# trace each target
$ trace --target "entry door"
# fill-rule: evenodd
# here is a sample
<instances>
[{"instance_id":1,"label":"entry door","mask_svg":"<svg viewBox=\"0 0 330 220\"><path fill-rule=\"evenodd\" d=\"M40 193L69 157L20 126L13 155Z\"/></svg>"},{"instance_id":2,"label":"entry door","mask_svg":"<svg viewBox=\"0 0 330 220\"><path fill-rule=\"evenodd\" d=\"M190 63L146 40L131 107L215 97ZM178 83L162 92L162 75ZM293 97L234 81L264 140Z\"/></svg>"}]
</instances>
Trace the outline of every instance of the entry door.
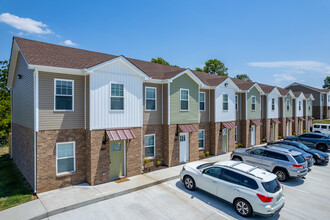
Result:
<instances>
[{"instance_id":1,"label":"entry door","mask_svg":"<svg viewBox=\"0 0 330 220\"><path fill-rule=\"evenodd\" d=\"M224 128L222 132L222 152L228 152L228 129L226 128Z\"/></svg>"},{"instance_id":2,"label":"entry door","mask_svg":"<svg viewBox=\"0 0 330 220\"><path fill-rule=\"evenodd\" d=\"M116 179L122 176L125 176L125 142L123 141L113 141L115 142L110 142L110 179Z\"/></svg>"},{"instance_id":3,"label":"entry door","mask_svg":"<svg viewBox=\"0 0 330 220\"><path fill-rule=\"evenodd\" d=\"M181 163L189 161L189 133L180 133L180 161Z\"/></svg>"},{"instance_id":4,"label":"entry door","mask_svg":"<svg viewBox=\"0 0 330 220\"><path fill-rule=\"evenodd\" d=\"M251 128L251 145L254 146L255 144L255 125L252 125Z\"/></svg>"},{"instance_id":5,"label":"entry door","mask_svg":"<svg viewBox=\"0 0 330 220\"><path fill-rule=\"evenodd\" d=\"M275 127L274 123L271 123L270 131L271 133L271 140L273 141L275 138L275 133L274 135L275 130L274 126Z\"/></svg>"},{"instance_id":6,"label":"entry door","mask_svg":"<svg viewBox=\"0 0 330 220\"><path fill-rule=\"evenodd\" d=\"M308 122L306 123L308 123L306 131L309 132L310 130L310 120L308 120Z\"/></svg>"},{"instance_id":7,"label":"entry door","mask_svg":"<svg viewBox=\"0 0 330 220\"><path fill-rule=\"evenodd\" d=\"M287 122L286 125L286 135L289 136L290 135L289 132L289 122Z\"/></svg>"}]
</instances>

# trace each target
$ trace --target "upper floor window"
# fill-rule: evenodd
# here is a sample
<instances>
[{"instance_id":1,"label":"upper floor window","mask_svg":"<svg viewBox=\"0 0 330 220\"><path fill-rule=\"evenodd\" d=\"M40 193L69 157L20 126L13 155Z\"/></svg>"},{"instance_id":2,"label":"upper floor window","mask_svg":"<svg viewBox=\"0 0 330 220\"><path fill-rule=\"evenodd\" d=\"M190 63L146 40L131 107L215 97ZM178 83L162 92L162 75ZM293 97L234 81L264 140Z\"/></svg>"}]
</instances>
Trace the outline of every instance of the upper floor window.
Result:
<instances>
[{"instance_id":1,"label":"upper floor window","mask_svg":"<svg viewBox=\"0 0 330 220\"><path fill-rule=\"evenodd\" d=\"M330 102L330 95L327 95L328 98L328 102Z\"/></svg>"},{"instance_id":2,"label":"upper floor window","mask_svg":"<svg viewBox=\"0 0 330 220\"><path fill-rule=\"evenodd\" d=\"M157 91L155 87L145 87L145 110L148 111L156 111L157 109L156 99L157 95Z\"/></svg>"},{"instance_id":3,"label":"upper floor window","mask_svg":"<svg viewBox=\"0 0 330 220\"><path fill-rule=\"evenodd\" d=\"M290 109L290 100L288 99L286 104L287 110L288 112Z\"/></svg>"},{"instance_id":4,"label":"upper floor window","mask_svg":"<svg viewBox=\"0 0 330 220\"><path fill-rule=\"evenodd\" d=\"M299 101L299 106L298 104L299 108L299 111L301 111L301 101Z\"/></svg>"},{"instance_id":5,"label":"upper floor window","mask_svg":"<svg viewBox=\"0 0 330 220\"><path fill-rule=\"evenodd\" d=\"M275 111L275 98L272 98L272 108L271 106L272 111Z\"/></svg>"},{"instance_id":6,"label":"upper floor window","mask_svg":"<svg viewBox=\"0 0 330 220\"><path fill-rule=\"evenodd\" d=\"M61 143L56 143L56 173L58 174L62 173L75 172L75 142L63 142Z\"/></svg>"},{"instance_id":7,"label":"upper floor window","mask_svg":"<svg viewBox=\"0 0 330 220\"><path fill-rule=\"evenodd\" d=\"M251 96L251 110L254 111L256 110L256 97L255 96Z\"/></svg>"},{"instance_id":8,"label":"upper floor window","mask_svg":"<svg viewBox=\"0 0 330 220\"><path fill-rule=\"evenodd\" d=\"M200 102L200 111L205 111L205 92L200 92L200 98L199 96Z\"/></svg>"},{"instance_id":9,"label":"upper floor window","mask_svg":"<svg viewBox=\"0 0 330 220\"><path fill-rule=\"evenodd\" d=\"M223 111L228 111L228 94L223 94Z\"/></svg>"},{"instance_id":10,"label":"upper floor window","mask_svg":"<svg viewBox=\"0 0 330 220\"><path fill-rule=\"evenodd\" d=\"M119 84L111 83L111 87L110 100L111 98L110 105L110 109L113 110L124 110L124 86L123 84Z\"/></svg>"},{"instance_id":11,"label":"upper floor window","mask_svg":"<svg viewBox=\"0 0 330 220\"><path fill-rule=\"evenodd\" d=\"M199 130L199 148L204 148L205 146L205 131L203 130Z\"/></svg>"},{"instance_id":12,"label":"upper floor window","mask_svg":"<svg viewBox=\"0 0 330 220\"><path fill-rule=\"evenodd\" d=\"M308 105L308 109L310 112L311 108L311 102L309 100Z\"/></svg>"},{"instance_id":13,"label":"upper floor window","mask_svg":"<svg viewBox=\"0 0 330 220\"><path fill-rule=\"evenodd\" d=\"M189 111L189 89L180 89L180 110L183 111Z\"/></svg>"},{"instance_id":14,"label":"upper floor window","mask_svg":"<svg viewBox=\"0 0 330 220\"><path fill-rule=\"evenodd\" d=\"M239 96L235 95L235 110L238 111L238 97Z\"/></svg>"},{"instance_id":15,"label":"upper floor window","mask_svg":"<svg viewBox=\"0 0 330 220\"><path fill-rule=\"evenodd\" d=\"M55 79L55 107L54 105L55 110L72 111L74 110L74 104L73 106L74 100L74 94L73 96L74 90L74 82L73 80L59 79Z\"/></svg>"}]
</instances>

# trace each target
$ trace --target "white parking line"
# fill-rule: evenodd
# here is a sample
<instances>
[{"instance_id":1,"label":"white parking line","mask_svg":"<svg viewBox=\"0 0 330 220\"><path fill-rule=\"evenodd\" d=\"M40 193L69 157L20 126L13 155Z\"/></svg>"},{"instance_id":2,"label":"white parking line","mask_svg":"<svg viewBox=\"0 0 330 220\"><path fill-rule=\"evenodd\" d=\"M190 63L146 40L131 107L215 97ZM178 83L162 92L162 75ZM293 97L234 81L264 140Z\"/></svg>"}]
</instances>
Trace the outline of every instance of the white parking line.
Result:
<instances>
[{"instance_id":1,"label":"white parking line","mask_svg":"<svg viewBox=\"0 0 330 220\"><path fill-rule=\"evenodd\" d=\"M210 210L214 212L220 216L224 218L230 220L235 218L230 218L227 216L212 208L208 205L207 205L203 202L201 202L202 205ZM173 186L168 183L163 183L167 186L180 193L182 193L182 190L180 190Z\"/></svg>"},{"instance_id":2,"label":"white parking line","mask_svg":"<svg viewBox=\"0 0 330 220\"><path fill-rule=\"evenodd\" d=\"M292 187L288 187L288 188L301 192L308 194L309 194L309 192L299 189Z\"/></svg>"},{"instance_id":3,"label":"white parking line","mask_svg":"<svg viewBox=\"0 0 330 220\"><path fill-rule=\"evenodd\" d=\"M312 179L319 181L322 181L322 179L317 178L309 176L305 178Z\"/></svg>"}]
</instances>

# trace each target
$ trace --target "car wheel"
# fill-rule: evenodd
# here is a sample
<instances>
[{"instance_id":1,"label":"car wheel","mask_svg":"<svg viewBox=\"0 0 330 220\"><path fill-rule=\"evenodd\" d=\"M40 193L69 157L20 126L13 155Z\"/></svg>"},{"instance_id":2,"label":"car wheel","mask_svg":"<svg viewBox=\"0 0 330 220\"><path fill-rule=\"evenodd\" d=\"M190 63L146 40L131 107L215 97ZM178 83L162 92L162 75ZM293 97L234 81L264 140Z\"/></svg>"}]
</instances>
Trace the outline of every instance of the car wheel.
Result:
<instances>
[{"instance_id":1,"label":"car wheel","mask_svg":"<svg viewBox=\"0 0 330 220\"><path fill-rule=\"evenodd\" d=\"M277 176L277 178L280 182L284 182L288 180L289 177L287 173L284 169L275 169L273 173Z\"/></svg>"},{"instance_id":2,"label":"car wheel","mask_svg":"<svg viewBox=\"0 0 330 220\"><path fill-rule=\"evenodd\" d=\"M244 217L247 217L252 215L252 208L250 204L245 200L240 198L235 200L234 205L236 212L240 215Z\"/></svg>"},{"instance_id":3,"label":"car wheel","mask_svg":"<svg viewBox=\"0 0 330 220\"><path fill-rule=\"evenodd\" d=\"M318 144L317 146L317 150L318 149L324 152L327 151L327 146L323 144Z\"/></svg>"},{"instance_id":4,"label":"car wheel","mask_svg":"<svg viewBox=\"0 0 330 220\"><path fill-rule=\"evenodd\" d=\"M232 159L235 161L242 161L242 159L240 157L236 156Z\"/></svg>"},{"instance_id":5,"label":"car wheel","mask_svg":"<svg viewBox=\"0 0 330 220\"><path fill-rule=\"evenodd\" d=\"M196 187L195 182L193 178L189 176L185 176L184 179L184 184L185 188L192 191L193 189L194 191Z\"/></svg>"}]
</instances>

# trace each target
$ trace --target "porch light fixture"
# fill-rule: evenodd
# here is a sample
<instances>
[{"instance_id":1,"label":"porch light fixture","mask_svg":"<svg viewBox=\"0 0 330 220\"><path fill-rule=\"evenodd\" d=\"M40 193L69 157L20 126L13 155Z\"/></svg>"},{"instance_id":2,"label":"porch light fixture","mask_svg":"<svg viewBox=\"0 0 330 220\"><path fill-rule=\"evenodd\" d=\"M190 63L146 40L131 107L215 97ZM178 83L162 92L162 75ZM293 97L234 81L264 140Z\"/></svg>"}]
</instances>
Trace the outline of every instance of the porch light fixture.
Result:
<instances>
[{"instance_id":1,"label":"porch light fixture","mask_svg":"<svg viewBox=\"0 0 330 220\"><path fill-rule=\"evenodd\" d=\"M23 77L21 76L23 75L19 74L17 75L18 79L21 79Z\"/></svg>"},{"instance_id":2,"label":"porch light fixture","mask_svg":"<svg viewBox=\"0 0 330 220\"><path fill-rule=\"evenodd\" d=\"M227 87L228 87L228 83L225 83L224 86Z\"/></svg>"}]
</instances>

